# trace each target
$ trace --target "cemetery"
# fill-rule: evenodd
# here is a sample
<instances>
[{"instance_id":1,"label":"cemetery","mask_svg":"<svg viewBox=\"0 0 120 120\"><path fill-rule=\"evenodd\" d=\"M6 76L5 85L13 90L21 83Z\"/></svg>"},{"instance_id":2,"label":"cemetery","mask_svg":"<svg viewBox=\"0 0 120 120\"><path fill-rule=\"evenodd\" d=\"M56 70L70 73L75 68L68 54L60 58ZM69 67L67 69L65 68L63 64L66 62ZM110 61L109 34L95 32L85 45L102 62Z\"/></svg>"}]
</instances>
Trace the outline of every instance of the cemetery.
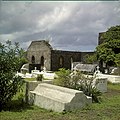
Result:
<instances>
[{"instance_id":1,"label":"cemetery","mask_svg":"<svg viewBox=\"0 0 120 120\"><path fill-rule=\"evenodd\" d=\"M28 61L26 62L24 57L19 55L20 51L18 53L18 45L12 46L9 40L7 43L8 47L1 44L1 54L0 52L1 57L0 61L1 65L1 69L0 76L1 74L0 95L0 120L23 120L27 119L36 120L42 119L60 120L60 119L67 120L71 119L72 120L85 119L89 120L94 119L105 119L120 120L120 81L119 66L120 64L119 53L116 53L116 58L114 58L115 61L106 61L106 66L107 72L103 72L102 69L103 58L101 60L100 51L102 49L100 45L97 48L99 64L97 60L96 63L85 63L82 61L74 62L71 58L69 65L71 65L70 70L60 66L57 71L52 71L50 68L50 60L46 60L42 55L41 60L41 64L35 64L35 60L32 56L32 64ZM115 67L110 71L107 67L114 62ZM63 63L62 59L59 60L61 66ZM45 53L50 57L50 52ZM57 55L58 51L53 55ZM48 43L46 44L50 47Z\"/></svg>"},{"instance_id":2,"label":"cemetery","mask_svg":"<svg viewBox=\"0 0 120 120\"><path fill-rule=\"evenodd\" d=\"M41 72L35 68L35 69L31 71L31 73L24 72L25 69L25 72L27 68L24 68L24 70L22 66L21 71L23 72L19 73L17 71L17 75L21 75L24 79L29 78L36 78L36 80L34 81L26 81L26 89L25 100L28 104L33 105L40 106L38 107L43 108L57 112L69 111L83 108L84 107L91 104L93 100L92 101L92 96L87 96L81 91L70 89L69 86L67 86L68 88L61 87L54 85L54 80L59 77L58 76L55 72L48 71L47 72L45 67ZM83 71L83 73L87 72L91 74L84 75L86 74L83 74L84 78L83 79L88 78L93 79L91 83L92 88L91 89L95 88L101 92L102 93L106 93L107 91L107 82L116 83L120 83L119 75L118 77L118 81L114 81L114 79L113 78L111 82L110 79L108 76L111 76L111 79L113 75L109 75L103 74L99 71L99 67L95 64L95 65L75 63L76 64L71 66L74 68L71 68L72 70L70 79L75 76L76 78L77 74L75 74L79 71ZM42 74L42 78L38 80L37 81L37 77ZM77 81L76 85L79 85L81 80L79 81ZM78 77L77 79L79 79ZM89 82L88 80L87 82ZM23 73L25 74L22 74Z\"/></svg>"}]
</instances>

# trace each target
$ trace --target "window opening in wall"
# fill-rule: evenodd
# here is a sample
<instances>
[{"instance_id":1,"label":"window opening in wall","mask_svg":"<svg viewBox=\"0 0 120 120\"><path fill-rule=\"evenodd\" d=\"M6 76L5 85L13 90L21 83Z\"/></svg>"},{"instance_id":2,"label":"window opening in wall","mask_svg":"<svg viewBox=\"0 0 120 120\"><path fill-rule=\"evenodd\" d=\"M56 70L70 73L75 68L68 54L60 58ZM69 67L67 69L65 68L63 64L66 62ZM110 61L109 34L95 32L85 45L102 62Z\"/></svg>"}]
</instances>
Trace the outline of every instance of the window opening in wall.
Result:
<instances>
[{"instance_id":1,"label":"window opening in wall","mask_svg":"<svg viewBox=\"0 0 120 120\"><path fill-rule=\"evenodd\" d=\"M41 60L41 66L44 66L44 57L42 55Z\"/></svg>"},{"instance_id":2,"label":"window opening in wall","mask_svg":"<svg viewBox=\"0 0 120 120\"><path fill-rule=\"evenodd\" d=\"M62 67L64 66L64 58L61 56L59 60L59 64L61 68Z\"/></svg>"},{"instance_id":3,"label":"window opening in wall","mask_svg":"<svg viewBox=\"0 0 120 120\"><path fill-rule=\"evenodd\" d=\"M33 55L31 60L32 64L35 64L35 57Z\"/></svg>"}]
</instances>

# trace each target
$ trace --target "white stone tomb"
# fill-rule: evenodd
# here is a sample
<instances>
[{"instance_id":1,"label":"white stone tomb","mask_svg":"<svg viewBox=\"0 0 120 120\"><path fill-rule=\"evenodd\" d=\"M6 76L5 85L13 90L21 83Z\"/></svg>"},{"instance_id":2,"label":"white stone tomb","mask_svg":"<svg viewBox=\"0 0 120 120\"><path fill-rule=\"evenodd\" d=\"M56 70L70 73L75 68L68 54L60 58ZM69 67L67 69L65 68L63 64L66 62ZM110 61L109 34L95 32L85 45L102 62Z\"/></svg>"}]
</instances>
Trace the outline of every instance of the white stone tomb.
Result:
<instances>
[{"instance_id":1,"label":"white stone tomb","mask_svg":"<svg viewBox=\"0 0 120 120\"><path fill-rule=\"evenodd\" d=\"M70 111L75 109L79 109L87 105L87 104L91 104L92 102L92 98L87 96L81 91L71 89L67 88L54 85L44 83L40 83L35 89L36 90L30 91L30 98L29 103L32 104L36 105L42 108L44 108L50 110L57 111L55 112Z\"/></svg>"}]
</instances>

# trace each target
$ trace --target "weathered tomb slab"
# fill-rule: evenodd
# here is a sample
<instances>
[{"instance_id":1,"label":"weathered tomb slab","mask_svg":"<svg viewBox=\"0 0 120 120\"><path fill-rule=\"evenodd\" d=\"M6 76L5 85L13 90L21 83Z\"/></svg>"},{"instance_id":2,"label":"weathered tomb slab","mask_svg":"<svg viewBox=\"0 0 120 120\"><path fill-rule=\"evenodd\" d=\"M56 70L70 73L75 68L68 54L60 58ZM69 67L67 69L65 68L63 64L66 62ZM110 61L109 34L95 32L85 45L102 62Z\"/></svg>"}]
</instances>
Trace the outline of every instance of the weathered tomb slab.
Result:
<instances>
[{"instance_id":1,"label":"weathered tomb slab","mask_svg":"<svg viewBox=\"0 0 120 120\"><path fill-rule=\"evenodd\" d=\"M41 83L34 89L36 90L30 91L30 98L29 103L32 104L36 105L42 108L49 109L47 110L52 110L57 112L61 112L65 110L66 111L70 111L75 109L79 109L87 105L92 103L92 98L87 96L81 91L71 89L63 87L58 86L45 83Z\"/></svg>"},{"instance_id":2,"label":"weathered tomb slab","mask_svg":"<svg viewBox=\"0 0 120 120\"><path fill-rule=\"evenodd\" d=\"M83 72L94 73L94 72L96 68L97 64L83 64L78 62L74 62L76 63L73 63L73 70L79 70ZM74 64L75 64L75 65L74 66Z\"/></svg>"}]
</instances>

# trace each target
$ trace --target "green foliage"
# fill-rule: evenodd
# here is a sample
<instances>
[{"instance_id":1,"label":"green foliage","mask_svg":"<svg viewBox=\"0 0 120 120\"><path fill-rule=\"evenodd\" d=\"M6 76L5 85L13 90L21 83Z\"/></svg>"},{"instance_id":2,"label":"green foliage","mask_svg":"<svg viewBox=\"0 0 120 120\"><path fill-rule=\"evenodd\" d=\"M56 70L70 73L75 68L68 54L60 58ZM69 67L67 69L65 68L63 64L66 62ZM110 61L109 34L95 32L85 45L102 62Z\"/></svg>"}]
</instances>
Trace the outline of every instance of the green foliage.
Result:
<instances>
[{"instance_id":1,"label":"green foliage","mask_svg":"<svg viewBox=\"0 0 120 120\"><path fill-rule=\"evenodd\" d=\"M7 41L5 45L1 43L0 44L0 107L1 105L0 110L2 110L2 109L6 103L12 99L12 98L20 88L23 82L21 78L22 77L16 76L15 77L15 72L19 69L21 62L21 57L19 53L20 51L18 42L17 44L16 42L13 46L11 42L12 41Z\"/></svg>"},{"instance_id":2,"label":"green foliage","mask_svg":"<svg viewBox=\"0 0 120 120\"><path fill-rule=\"evenodd\" d=\"M115 62L118 67L118 73L120 76L120 53L118 54L116 54L115 61Z\"/></svg>"},{"instance_id":3,"label":"green foliage","mask_svg":"<svg viewBox=\"0 0 120 120\"><path fill-rule=\"evenodd\" d=\"M84 75L79 71L78 71L73 75L72 80L73 84L74 83L72 87L78 90L84 91L83 92L84 94L88 96L92 97L92 101L95 102L100 102L100 96L102 95L100 91L96 88L97 83L98 84L97 80L94 84L96 85L93 85L93 78L94 80L93 76L92 78L87 77L89 76L84 77L86 76Z\"/></svg>"},{"instance_id":4,"label":"green foliage","mask_svg":"<svg viewBox=\"0 0 120 120\"><path fill-rule=\"evenodd\" d=\"M19 51L19 56L20 62L18 70L20 71L20 69L24 63L25 64L29 62L28 61L26 58L26 52L21 48Z\"/></svg>"},{"instance_id":5,"label":"green foliage","mask_svg":"<svg viewBox=\"0 0 120 120\"><path fill-rule=\"evenodd\" d=\"M119 68L120 66L120 53L118 54L116 54L115 61L116 64Z\"/></svg>"},{"instance_id":6,"label":"green foliage","mask_svg":"<svg viewBox=\"0 0 120 120\"><path fill-rule=\"evenodd\" d=\"M36 81L37 80L38 81L42 81L43 77L43 76L44 75L41 74L37 75Z\"/></svg>"},{"instance_id":7,"label":"green foliage","mask_svg":"<svg viewBox=\"0 0 120 120\"><path fill-rule=\"evenodd\" d=\"M87 54L85 57L85 63L92 64L96 62L97 62L97 54L95 53L92 55Z\"/></svg>"},{"instance_id":8,"label":"green foliage","mask_svg":"<svg viewBox=\"0 0 120 120\"><path fill-rule=\"evenodd\" d=\"M120 25L116 26L114 26L110 28L101 36L104 41L104 42L96 47L96 51L97 55L99 61L105 61L103 62L107 63L107 65L116 65L116 61L115 63L116 58L116 54L119 54L120 52L119 53L120 49Z\"/></svg>"},{"instance_id":9,"label":"green foliage","mask_svg":"<svg viewBox=\"0 0 120 120\"><path fill-rule=\"evenodd\" d=\"M35 81L37 79L35 78L24 78L25 81Z\"/></svg>"},{"instance_id":10,"label":"green foliage","mask_svg":"<svg viewBox=\"0 0 120 120\"><path fill-rule=\"evenodd\" d=\"M71 74L70 70L67 70L63 68L60 68L59 71L56 72L56 73L58 77L54 80L54 84L56 84L60 86L67 87L71 86L70 85L70 72Z\"/></svg>"},{"instance_id":11,"label":"green foliage","mask_svg":"<svg viewBox=\"0 0 120 120\"><path fill-rule=\"evenodd\" d=\"M99 99L101 95L101 92L98 90L97 90L96 86L93 86L93 78L84 77L86 76L84 75L79 71L75 71L71 73L70 70L65 70L64 68L60 68L62 69L59 69L59 71L55 73L59 76L58 77L54 82L54 84L61 86L66 87L73 89L79 90L83 91L84 94L88 96L92 97L93 102L99 102L100 99ZM97 85L97 81L95 84Z\"/></svg>"}]
</instances>

